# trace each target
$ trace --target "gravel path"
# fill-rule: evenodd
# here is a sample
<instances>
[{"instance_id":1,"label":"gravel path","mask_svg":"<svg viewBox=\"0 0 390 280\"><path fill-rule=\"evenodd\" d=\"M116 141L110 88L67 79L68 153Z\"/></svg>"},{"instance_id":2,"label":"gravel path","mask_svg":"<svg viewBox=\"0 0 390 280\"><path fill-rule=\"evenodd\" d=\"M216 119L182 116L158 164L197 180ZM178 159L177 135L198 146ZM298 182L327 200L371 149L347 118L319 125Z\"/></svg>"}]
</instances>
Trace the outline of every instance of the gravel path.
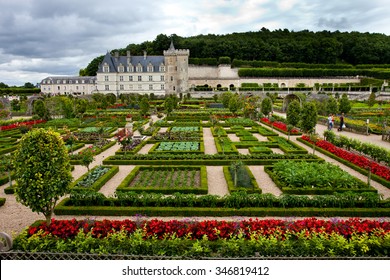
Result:
<instances>
[{"instance_id":1,"label":"gravel path","mask_svg":"<svg viewBox=\"0 0 390 280\"><path fill-rule=\"evenodd\" d=\"M119 169L118 173L113 176L100 190L100 192L104 194L106 197L113 196L116 190L116 189L119 185L125 178L134 168L136 166L132 165L122 165L124 166L119 166L118 165Z\"/></svg>"},{"instance_id":2,"label":"gravel path","mask_svg":"<svg viewBox=\"0 0 390 280\"><path fill-rule=\"evenodd\" d=\"M205 154L216 154L217 152L217 147L216 149L214 138L211 132L211 129L209 128L203 128L203 137L205 150Z\"/></svg>"},{"instance_id":3,"label":"gravel path","mask_svg":"<svg viewBox=\"0 0 390 280\"><path fill-rule=\"evenodd\" d=\"M223 196L228 194L228 188L223 172L223 167L221 166L207 166L207 170L208 188L208 194Z\"/></svg>"},{"instance_id":4,"label":"gravel path","mask_svg":"<svg viewBox=\"0 0 390 280\"><path fill-rule=\"evenodd\" d=\"M281 196L282 192L276 185L269 176L264 170L264 166L248 166L248 167L254 176L259 186L262 190L262 193L268 193L272 194L276 196Z\"/></svg>"}]
</instances>

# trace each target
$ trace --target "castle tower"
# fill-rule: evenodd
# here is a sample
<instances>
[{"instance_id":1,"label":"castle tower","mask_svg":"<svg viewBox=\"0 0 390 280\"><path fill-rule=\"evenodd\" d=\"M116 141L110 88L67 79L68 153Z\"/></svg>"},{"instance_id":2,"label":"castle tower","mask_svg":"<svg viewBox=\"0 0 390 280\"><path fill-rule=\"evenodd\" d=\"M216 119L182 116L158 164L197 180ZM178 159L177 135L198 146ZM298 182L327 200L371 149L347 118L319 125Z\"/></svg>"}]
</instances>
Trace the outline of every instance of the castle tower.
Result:
<instances>
[{"instance_id":1,"label":"castle tower","mask_svg":"<svg viewBox=\"0 0 390 280\"><path fill-rule=\"evenodd\" d=\"M164 51L164 58L166 70L165 75L165 94L175 93L182 93L188 91L188 69L189 49L182 49L176 50L174 46L173 41L171 41L171 44L168 50Z\"/></svg>"}]
</instances>

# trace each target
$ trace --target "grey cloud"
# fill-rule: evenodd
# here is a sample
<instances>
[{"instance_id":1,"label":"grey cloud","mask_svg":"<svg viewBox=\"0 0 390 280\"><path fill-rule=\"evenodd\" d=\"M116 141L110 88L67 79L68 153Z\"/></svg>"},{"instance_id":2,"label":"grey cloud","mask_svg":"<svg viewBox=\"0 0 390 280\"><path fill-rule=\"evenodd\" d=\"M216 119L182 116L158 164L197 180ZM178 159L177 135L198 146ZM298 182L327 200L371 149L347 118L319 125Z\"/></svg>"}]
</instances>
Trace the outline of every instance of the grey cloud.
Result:
<instances>
[{"instance_id":1,"label":"grey cloud","mask_svg":"<svg viewBox=\"0 0 390 280\"><path fill-rule=\"evenodd\" d=\"M331 18L333 19L320 18L318 21L317 26L325 29L338 30L343 30L351 28L352 25L351 24L348 20L348 19L344 17L338 20L336 19Z\"/></svg>"}]
</instances>

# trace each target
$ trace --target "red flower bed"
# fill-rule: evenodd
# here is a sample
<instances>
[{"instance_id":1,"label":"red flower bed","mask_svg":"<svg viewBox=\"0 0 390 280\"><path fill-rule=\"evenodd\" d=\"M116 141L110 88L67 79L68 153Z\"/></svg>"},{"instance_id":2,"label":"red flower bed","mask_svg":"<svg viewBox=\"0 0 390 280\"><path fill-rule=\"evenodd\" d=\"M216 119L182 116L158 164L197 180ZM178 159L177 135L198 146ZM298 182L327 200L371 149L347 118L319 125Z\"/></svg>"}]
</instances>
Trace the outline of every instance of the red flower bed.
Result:
<instances>
[{"instance_id":1,"label":"red flower bed","mask_svg":"<svg viewBox=\"0 0 390 280\"><path fill-rule=\"evenodd\" d=\"M390 170L388 167L381 165L374 161L370 160L362 155L358 155L354 153L347 151L334 145L327 141L323 140L317 140L315 145L327 151L360 167L365 169L370 167L372 173L381 177L387 180L390 180ZM313 143L307 135L301 137L301 139L311 143Z\"/></svg>"},{"instance_id":2,"label":"red flower bed","mask_svg":"<svg viewBox=\"0 0 390 280\"><path fill-rule=\"evenodd\" d=\"M141 229L143 231L145 238L157 237L159 240L175 234L176 237L188 237L194 240L201 239L205 236L211 241L219 239L228 239L241 232L248 240L253 232L267 236L282 235L304 231L308 233L336 233L348 238L353 234L384 234L390 232L390 223L370 220L362 220L358 218L354 218L346 220L322 220L314 218L309 218L300 220L292 221L277 219L272 219L260 220L256 218L242 221L223 221L209 220L197 222L198 221L179 221L177 220L165 221L155 219L148 221L137 222L129 220L118 221L114 220L93 221L87 220L80 221L74 220L57 220L53 219L50 227L44 222L37 226L32 226L28 228L28 235L30 236L41 230L46 234L51 234L63 239L75 237L80 230L86 233L91 232L92 236L96 238L103 238L116 231L123 230L130 235L137 229Z\"/></svg>"},{"instance_id":3,"label":"red flower bed","mask_svg":"<svg viewBox=\"0 0 390 280\"><path fill-rule=\"evenodd\" d=\"M261 118L261 121L268 124L285 132L288 133L287 124L284 123L280 121L275 121L271 123L268 118ZM290 133L293 134L300 134L300 133L297 129L293 128Z\"/></svg>"},{"instance_id":4,"label":"red flower bed","mask_svg":"<svg viewBox=\"0 0 390 280\"><path fill-rule=\"evenodd\" d=\"M0 126L0 131L5 130L9 130L17 128L21 126L30 126L35 125L40 123L44 123L47 121L45 120L32 120L34 121L29 121L19 122L8 125Z\"/></svg>"}]
</instances>

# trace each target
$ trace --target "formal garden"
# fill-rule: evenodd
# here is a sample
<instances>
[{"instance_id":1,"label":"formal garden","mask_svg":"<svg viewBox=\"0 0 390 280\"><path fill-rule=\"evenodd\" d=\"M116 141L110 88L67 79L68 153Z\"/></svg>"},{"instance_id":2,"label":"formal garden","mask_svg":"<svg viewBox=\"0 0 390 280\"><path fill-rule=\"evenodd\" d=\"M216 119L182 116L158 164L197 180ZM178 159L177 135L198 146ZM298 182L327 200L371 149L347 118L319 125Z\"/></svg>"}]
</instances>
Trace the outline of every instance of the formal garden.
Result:
<instances>
[{"instance_id":1,"label":"formal garden","mask_svg":"<svg viewBox=\"0 0 390 280\"><path fill-rule=\"evenodd\" d=\"M149 100L149 108L137 109L120 106L96 110L87 110L77 117L4 123L0 130L0 148L1 160L0 181L4 186L5 197L12 196L33 211L45 215L46 221L36 221L14 237L13 250L31 252L140 255L193 258L212 257L216 258L273 256L308 257L388 257L390 250L390 222L378 218L390 216L390 198L381 190L390 188L390 150L337 135L332 130L321 135L312 130L320 119L314 102L303 103L298 114L294 115L295 103L288 108L286 118L271 113L268 106L273 99L246 97L238 100L242 105L235 108L232 104L215 108L216 100L175 100L173 109L167 100ZM361 180L344 169L323 159L325 155L365 176ZM101 191L120 174L121 178L108 195ZM222 177L224 195L216 194L215 178ZM118 220L105 220L105 216L117 216ZM75 178L81 168L86 168L86 172ZM2 198L0 204L7 205L7 198ZM65 215L75 219L60 219Z\"/></svg>"}]
</instances>

